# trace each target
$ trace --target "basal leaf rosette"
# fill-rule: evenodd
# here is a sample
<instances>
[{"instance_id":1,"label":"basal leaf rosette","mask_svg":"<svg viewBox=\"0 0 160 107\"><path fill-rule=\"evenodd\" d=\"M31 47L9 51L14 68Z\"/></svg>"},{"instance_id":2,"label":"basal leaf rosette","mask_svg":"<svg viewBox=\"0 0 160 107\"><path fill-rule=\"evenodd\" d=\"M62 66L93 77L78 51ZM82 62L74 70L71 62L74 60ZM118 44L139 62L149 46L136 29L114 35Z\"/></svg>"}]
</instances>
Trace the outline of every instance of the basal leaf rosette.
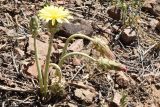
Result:
<instances>
[{"instance_id":1,"label":"basal leaf rosette","mask_svg":"<svg viewBox=\"0 0 160 107\"><path fill-rule=\"evenodd\" d=\"M48 6L44 7L44 8L40 10L38 15L40 18L41 19L42 19L48 22L49 21L53 22L52 23L52 26L55 25L56 22L61 23L65 22L69 23L68 19L72 19L73 18L70 14L70 12L66 9L63 8L65 7Z\"/></svg>"}]
</instances>

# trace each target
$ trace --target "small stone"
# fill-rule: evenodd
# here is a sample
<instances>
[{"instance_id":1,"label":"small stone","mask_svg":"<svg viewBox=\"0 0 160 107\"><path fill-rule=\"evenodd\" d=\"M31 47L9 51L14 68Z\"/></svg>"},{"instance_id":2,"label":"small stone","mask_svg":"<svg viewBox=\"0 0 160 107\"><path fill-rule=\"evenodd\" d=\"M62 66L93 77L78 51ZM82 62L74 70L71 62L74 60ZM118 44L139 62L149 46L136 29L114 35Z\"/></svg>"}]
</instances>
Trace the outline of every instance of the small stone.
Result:
<instances>
[{"instance_id":1,"label":"small stone","mask_svg":"<svg viewBox=\"0 0 160 107\"><path fill-rule=\"evenodd\" d=\"M94 93L88 90L84 89L76 89L74 92L75 96L81 100L87 102L85 103L91 104L93 100L93 98L97 97L96 96L96 93Z\"/></svg>"},{"instance_id":2,"label":"small stone","mask_svg":"<svg viewBox=\"0 0 160 107\"><path fill-rule=\"evenodd\" d=\"M76 58L75 56L72 60L74 62L72 62L74 66L80 66L81 64L81 59Z\"/></svg>"},{"instance_id":3,"label":"small stone","mask_svg":"<svg viewBox=\"0 0 160 107\"><path fill-rule=\"evenodd\" d=\"M129 84L130 81L129 78L124 74L125 73L121 71L116 73L116 79L115 77L116 82L119 86L119 87L123 88L127 88Z\"/></svg>"},{"instance_id":4,"label":"small stone","mask_svg":"<svg viewBox=\"0 0 160 107\"><path fill-rule=\"evenodd\" d=\"M160 83L156 83L155 86L157 89L160 89Z\"/></svg>"},{"instance_id":5,"label":"small stone","mask_svg":"<svg viewBox=\"0 0 160 107\"><path fill-rule=\"evenodd\" d=\"M121 95L117 92L115 92L114 95L113 101L116 105L120 106L120 100L121 102L122 95Z\"/></svg>"},{"instance_id":6,"label":"small stone","mask_svg":"<svg viewBox=\"0 0 160 107\"><path fill-rule=\"evenodd\" d=\"M78 39L76 40L69 46L67 50L74 52L78 52L82 50L84 46L84 44L83 39Z\"/></svg>"},{"instance_id":7,"label":"small stone","mask_svg":"<svg viewBox=\"0 0 160 107\"><path fill-rule=\"evenodd\" d=\"M159 70L160 68L160 62L159 64L158 62L154 64Z\"/></svg>"},{"instance_id":8,"label":"small stone","mask_svg":"<svg viewBox=\"0 0 160 107\"><path fill-rule=\"evenodd\" d=\"M156 29L157 25L158 25L159 21L155 19L151 19L149 23L149 24L153 30Z\"/></svg>"},{"instance_id":9,"label":"small stone","mask_svg":"<svg viewBox=\"0 0 160 107\"><path fill-rule=\"evenodd\" d=\"M27 70L25 72L25 73L30 75L34 77L35 78L39 77L38 76L37 67L36 68L36 63L34 61L33 65L27 65L25 68L25 70L27 66ZM44 64L44 61L43 60L39 60L40 67L41 66L45 65Z\"/></svg>"},{"instance_id":10,"label":"small stone","mask_svg":"<svg viewBox=\"0 0 160 107\"><path fill-rule=\"evenodd\" d=\"M131 28L128 28L124 29L124 30L120 36L120 40L123 44L128 45L129 45L134 42L137 38L135 30L132 30Z\"/></svg>"},{"instance_id":11,"label":"small stone","mask_svg":"<svg viewBox=\"0 0 160 107\"><path fill-rule=\"evenodd\" d=\"M121 16L121 11L118 7L114 6L111 6L108 10L107 12L109 17L110 17L115 20L120 20Z\"/></svg>"}]
</instances>

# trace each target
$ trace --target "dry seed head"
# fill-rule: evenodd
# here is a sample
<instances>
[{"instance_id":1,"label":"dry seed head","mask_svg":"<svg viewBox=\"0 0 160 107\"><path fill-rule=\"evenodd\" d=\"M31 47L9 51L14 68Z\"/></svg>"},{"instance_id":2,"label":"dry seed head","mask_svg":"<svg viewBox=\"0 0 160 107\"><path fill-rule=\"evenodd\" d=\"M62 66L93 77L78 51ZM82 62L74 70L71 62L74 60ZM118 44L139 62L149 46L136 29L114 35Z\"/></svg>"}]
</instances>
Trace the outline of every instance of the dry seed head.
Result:
<instances>
[{"instance_id":1,"label":"dry seed head","mask_svg":"<svg viewBox=\"0 0 160 107\"><path fill-rule=\"evenodd\" d=\"M127 71L127 70L126 66L122 64L115 61L110 60L106 58L102 58L102 57L97 60L98 65L105 69L114 70L123 71Z\"/></svg>"},{"instance_id":2,"label":"dry seed head","mask_svg":"<svg viewBox=\"0 0 160 107\"><path fill-rule=\"evenodd\" d=\"M95 49L101 53L103 57L106 57L112 60L116 59L115 58L115 55L114 54L110 49L108 45L100 38L96 37L94 37L94 41L93 44Z\"/></svg>"}]
</instances>

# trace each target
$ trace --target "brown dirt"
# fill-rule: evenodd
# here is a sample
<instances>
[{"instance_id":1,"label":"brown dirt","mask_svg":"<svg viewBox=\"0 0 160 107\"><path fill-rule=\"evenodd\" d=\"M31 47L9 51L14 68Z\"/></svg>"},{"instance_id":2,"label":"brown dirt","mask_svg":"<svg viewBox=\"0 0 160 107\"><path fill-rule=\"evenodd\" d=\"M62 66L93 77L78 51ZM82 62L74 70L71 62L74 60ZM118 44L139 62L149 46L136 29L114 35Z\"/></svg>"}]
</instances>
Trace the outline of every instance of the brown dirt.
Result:
<instances>
[{"instance_id":1,"label":"brown dirt","mask_svg":"<svg viewBox=\"0 0 160 107\"><path fill-rule=\"evenodd\" d=\"M62 48L66 40L70 34L80 32L88 35L89 36L98 36L106 42L116 56L116 60L127 66L127 72L118 73L121 71L105 70L98 67L93 63L81 57L73 58L68 59L63 67L63 76L68 84L65 88L65 92L64 96L55 96L46 101L41 100L38 87L38 81L35 76L37 75L35 69L30 68L34 66L34 52L31 41L31 35L29 31L29 20L35 13L44 6L45 2L44 0L0 0L0 74L0 105L3 107L18 107L24 106L39 107L54 106L52 105L63 107L97 107L101 106L118 107L160 107L160 53L160 44L159 25L160 25L159 13L154 12L160 12L157 5L153 8L154 14L144 10L150 7L143 8L143 12L139 10L140 18L139 23L133 22L127 26L123 25L122 20L115 20L111 18L115 13L110 16L107 12L108 7L112 7L110 2L99 0L84 0L56 1L51 1L51 5L60 5L64 6L74 13L73 14L76 21L76 25L74 20L71 21L74 25L73 29L71 25L64 25L70 28L66 30L62 29L61 30L54 39L54 47L51 58L53 62L57 63ZM48 35L42 21L41 25L43 26L39 34L38 39L40 50L40 54L42 62L44 61L47 48ZM76 46L71 48L76 50L91 54L94 57L98 57L101 55L89 46L92 44L87 40L83 40L83 42L72 42ZM121 36L124 29L129 27L135 32L136 36L130 39L130 34L123 36ZM154 20L153 19L159 22L156 26L149 23ZM129 38L129 43L124 41ZM130 0L126 0L126 2L130 2ZM40 46L44 43L43 47ZM158 1L154 2L158 4ZM111 9L110 12L114 12Z\"/></svg>"}]
</instances>

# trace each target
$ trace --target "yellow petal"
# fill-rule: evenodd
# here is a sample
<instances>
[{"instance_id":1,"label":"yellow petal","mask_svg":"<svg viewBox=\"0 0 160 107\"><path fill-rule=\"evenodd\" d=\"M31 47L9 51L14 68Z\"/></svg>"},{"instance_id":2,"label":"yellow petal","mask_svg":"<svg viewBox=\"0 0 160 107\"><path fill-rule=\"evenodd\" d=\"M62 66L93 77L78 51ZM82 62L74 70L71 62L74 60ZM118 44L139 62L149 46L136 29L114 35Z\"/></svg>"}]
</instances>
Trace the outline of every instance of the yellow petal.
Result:
<instances>
[{"instance_id":1,"label":"yellow petal","mask_svg":"<svg viewBox=\"0 0 160 107\"><path fill-rule=\"evenodd\" d=\"M66 19L63 20L67 23L68 23L70 22Z\"/></svg>"},{"instance_id":2,"label":"yellow petal","mask_svg":"<svg viewBox=\"0 0 160 107\"><path fill-rule=\"evenodd\" d=\"M59 23L63 23L63 20L61 19L57 19L58 24Z\"/></svg>"},{"instance_id":3,"label":"yellow petal","mask_svg":"<svg viewBox=\"0 0 160 107\"><path fill-rule=\"evenodd\" d=\"M69 22L68 19L73 19L73 17L71 16L69 11L65 9L63 8L65 7L60 6L62 7L51 6L48 6L44 7L44 8L40 10L38 16L41 17L39 18L44 20L47 21L52 20L52 24L54 25L55 24L55 20L59 23L67 22L68 23Z\"/></svg>"}]
</instances>

